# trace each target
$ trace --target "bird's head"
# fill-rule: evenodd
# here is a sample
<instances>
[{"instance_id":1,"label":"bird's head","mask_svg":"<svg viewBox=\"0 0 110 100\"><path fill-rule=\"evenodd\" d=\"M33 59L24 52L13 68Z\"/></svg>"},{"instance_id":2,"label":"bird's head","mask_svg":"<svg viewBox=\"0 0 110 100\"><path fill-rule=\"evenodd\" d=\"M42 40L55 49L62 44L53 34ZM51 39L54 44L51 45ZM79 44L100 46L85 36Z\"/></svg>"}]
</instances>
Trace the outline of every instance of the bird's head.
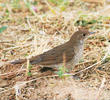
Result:
<instances>
[{"instance_id":1,"label":"bird's head","mask_svg":"<svg viewBox=\"0 0 110 100\"><path fill-rule=\"evenodd\" d=\"M73 34L70 40L71 41L77 41L75 42L79 41L83 41L90 35L94 33L95 32L90 32L86 29L81 28Z\"/></svg>"}]
</instances>

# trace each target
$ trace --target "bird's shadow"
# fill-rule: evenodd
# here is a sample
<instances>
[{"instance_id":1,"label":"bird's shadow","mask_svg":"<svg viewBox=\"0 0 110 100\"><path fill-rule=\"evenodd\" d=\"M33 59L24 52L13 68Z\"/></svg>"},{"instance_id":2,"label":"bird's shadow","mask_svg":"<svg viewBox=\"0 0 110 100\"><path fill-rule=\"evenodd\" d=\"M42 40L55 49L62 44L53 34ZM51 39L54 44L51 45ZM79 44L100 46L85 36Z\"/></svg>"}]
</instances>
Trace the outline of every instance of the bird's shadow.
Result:
<instances>
[{"instance_id":1,"label":"bird's shadow","mask_svg":"<svg viewBox=\"0 0 110 100\"><path fill-rule=\"evenodd\" d=\"M40 69L40 72L44 73L42 72L53 71L51 72L57 71L57 69L48 67L44 67Z\"/></svg>"}]
</instances>

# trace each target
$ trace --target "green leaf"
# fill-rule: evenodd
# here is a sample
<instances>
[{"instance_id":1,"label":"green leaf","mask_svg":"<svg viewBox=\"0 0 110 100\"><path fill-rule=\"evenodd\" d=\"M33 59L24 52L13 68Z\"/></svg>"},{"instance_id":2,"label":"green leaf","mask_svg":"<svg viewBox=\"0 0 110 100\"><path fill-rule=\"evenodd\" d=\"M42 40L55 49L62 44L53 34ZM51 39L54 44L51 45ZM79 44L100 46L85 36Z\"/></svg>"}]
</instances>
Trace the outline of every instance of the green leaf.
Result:
<instances>
[{"instance_id":1,"label":"green leaf","mask_svg":"<svg viewBox=\"0 0 110 100\"><path fill-rule=\"evenodd\" d=\"M88 25L88 21L84 20L77 20L75 24L76 26L80 26L78 25L83 26L87 26Z\"/></svg>"},{"instance_id":2,"label":"green leaf","mask_svg":"<svg viewBox=\"0 0 110 100\"><path fill-rule=\"evenodd\" d=\"M28 76L32 76L32 73L30 72L28 72Z\"/></svg>"},{"instance_id":3,"label":"green leaf","mask_svg":"<svg viewBox=\"0 0 110 100\"><path fill-rule=\"evenodd\" d=\"M93 20L95 19L92 20L87 23L89 24L93 24L97 23L97 20Z\"/></svg>"},{"instance_id":4,"label":"green leaf","mask_svg":"<svg viewBox=\"0 0 110 100\"><path fill-rule=\"evenodd\" d=\"M30 56L28 54L24 54L25 57Z\"/></svg>"},{"instance_id":5,"label":"green leaf","mask_svg":"<svg viewBox=\"0 0 110 100\"><path fill-rule=\"evenodd\" d=\"M89 16L87 15L82 15L79 17L87 18Z\"/></svg>"},{"instance_id":6,"label":"green leaf","mask_svg":"<svg viewBox=\"0 0 110 100\"><path fill-rule=\"evenodd\" d=\"M7 26L2 26L0 29L0 33L4 32L3 31L7 29Z\"/></svg>"},{"instance_id":7,"label":"green leaf","mask_svg":"<svg viewBox=\"0 0 110 100\"><path fill-rule=\"evenodd\" d=\"M67 70L64 66L60 66L62 67L59 67L59 69L57 73L57 74L60 78L64 78L65 77L64 74L66 72L68 72L68 68Z\"/></svg>"},{"instance_id":8,"label":"green leaf","mask_svg":"<svg viewBox=\"0 0 110 100\"><path fill-rule=\"evenodd\" d=\"M103 18L106 20L110 20L110 17L108 16Z\"/></svg>"},{"instance_id":9,"label":"green leaf","mask_svg":"<svg viewBox=\"0 0 110 100\"><path fill-rule=\"evenodd\" d=\"M31 3L34 5L37 5L38 3L39 2L35 1Z\"/></svg>"},{"instance_id":10,"label":"green leaf","mask_svg":"<svg viewBox=\"0 0 110 100\"><path fill-rule=\"evenodd\" d=\"M64 73L63 71L58 71L57 73L60 78L62 78Z\"/></svg>"}]
</instances>

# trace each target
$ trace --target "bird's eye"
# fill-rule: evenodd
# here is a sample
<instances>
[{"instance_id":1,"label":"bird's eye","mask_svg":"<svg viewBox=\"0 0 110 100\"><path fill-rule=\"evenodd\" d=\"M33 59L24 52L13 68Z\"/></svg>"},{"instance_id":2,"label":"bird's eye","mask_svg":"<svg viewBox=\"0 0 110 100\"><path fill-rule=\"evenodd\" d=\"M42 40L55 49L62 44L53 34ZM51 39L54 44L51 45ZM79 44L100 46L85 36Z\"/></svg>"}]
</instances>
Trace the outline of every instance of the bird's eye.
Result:
<instances>
[{"instance_id":1,"label":"bird's eye","mask_svg":"<svg viewBox=\"0 0 110 100\"><path fill-rule=\"evenodd\" d=\"M85 36L85 34L82 35Z\"/></svg>"}]
</instances>

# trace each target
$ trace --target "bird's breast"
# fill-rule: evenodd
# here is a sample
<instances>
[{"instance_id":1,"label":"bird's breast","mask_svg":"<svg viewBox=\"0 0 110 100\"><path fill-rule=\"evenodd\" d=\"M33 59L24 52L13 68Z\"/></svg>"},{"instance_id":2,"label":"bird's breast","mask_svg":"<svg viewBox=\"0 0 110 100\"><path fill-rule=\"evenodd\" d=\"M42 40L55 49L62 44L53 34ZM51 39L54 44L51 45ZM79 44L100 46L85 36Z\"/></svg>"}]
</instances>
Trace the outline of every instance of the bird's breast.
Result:
<instances>
[{"instance_id":1,"label":"bird's breast","mask_svg":"<svg viewBox=\"0 0 110 100\"><path fill-rule=\"evenodd\" d=\"M77 64L81 58L83 54L83 45L81 45L75 48L75 57L74 55L73 60L74 64Z\"/></svg>"}]
</instances>

